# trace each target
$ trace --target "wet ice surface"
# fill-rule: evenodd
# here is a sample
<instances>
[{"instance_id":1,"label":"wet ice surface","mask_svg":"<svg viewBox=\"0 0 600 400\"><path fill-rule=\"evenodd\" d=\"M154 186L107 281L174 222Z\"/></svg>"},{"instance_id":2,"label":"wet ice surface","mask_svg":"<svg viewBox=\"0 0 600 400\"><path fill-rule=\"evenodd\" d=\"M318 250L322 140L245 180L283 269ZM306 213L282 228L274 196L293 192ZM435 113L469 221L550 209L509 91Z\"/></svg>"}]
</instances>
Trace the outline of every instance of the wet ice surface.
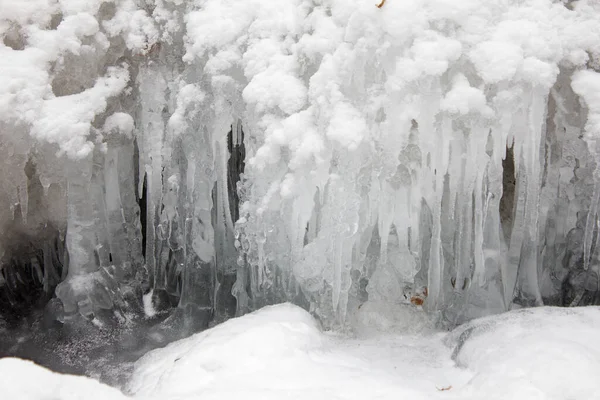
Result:
<instances>
[{"instance_id":1,"label":"wet ice surface","mask_svg":"<svg viewBox=\"0 0 600 400\"><path fill-rule=\"evenodd\" d=\"M600 392L595 383L600 372L600 345L596 339L600 330L600 309L593 307L571 310L548 308L516 311L471 322L449 333L437 332L427 329L403 335L362 331L359 337L342 334L323 333L314 319L306 312L294 306L285 304L266 308L255 313L226 322L216 327L148 353L135 364L133 375L123 390L126 395L89 379L55 374L27 362L14 359L0 359L0 398L25 400L58 399L62 400L98 398L109 400L132 397L143 399L248 399L443 399L566 399L599 398ZM29 384L33 376L37 385Z\"/></svg>"}]
</instances>

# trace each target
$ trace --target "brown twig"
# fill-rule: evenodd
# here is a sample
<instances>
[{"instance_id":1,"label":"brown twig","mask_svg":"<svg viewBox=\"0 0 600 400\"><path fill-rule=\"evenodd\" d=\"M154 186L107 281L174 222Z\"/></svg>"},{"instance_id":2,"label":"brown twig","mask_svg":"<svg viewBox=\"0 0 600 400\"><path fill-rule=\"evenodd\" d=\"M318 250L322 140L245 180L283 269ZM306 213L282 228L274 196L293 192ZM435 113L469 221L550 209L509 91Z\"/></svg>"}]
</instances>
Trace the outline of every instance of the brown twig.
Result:
<instances>
[{"instance_id":1,"label":"brown twig","mask_svg":"<svg viewBox=\"0 0 600 400\"><path fill-rule=\"evenodd\" d=\"M447 391L453 388L452 387L451 385L447 387L438 388L436 385L436 389L439 391Z\"/></svg>"},{"instance_id":2,"label":"brown twig","mask_svg":"<svg viewBox=\"0 0 600 400\"><path fill-rule=\"evenodd\" d=\"M378 8L382 8L386 1L387 0L381 0L381 3L375 6Z\"/></svg>"}]
</instances>

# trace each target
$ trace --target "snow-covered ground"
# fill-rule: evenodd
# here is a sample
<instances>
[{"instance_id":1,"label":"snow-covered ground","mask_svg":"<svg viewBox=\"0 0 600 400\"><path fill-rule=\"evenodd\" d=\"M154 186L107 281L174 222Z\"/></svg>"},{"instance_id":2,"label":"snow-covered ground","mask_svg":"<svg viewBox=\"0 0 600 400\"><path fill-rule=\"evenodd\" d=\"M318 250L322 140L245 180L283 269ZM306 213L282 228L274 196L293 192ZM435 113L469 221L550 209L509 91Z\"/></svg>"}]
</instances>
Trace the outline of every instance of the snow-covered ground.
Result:
<instances>
[{"instance_id":1,"label":"snow-covered ground","mask_svg":"<svg viewBox=\"0 0 600 400\"><path fill-rule=\"evenodd\" d=\"M216 327L149 353L140 359L124 395L91 379L56 374L28 362L15 359L0 359L0 398L26 400L72 400L87 399L120 400L129 398L172 400L211 399L412 399L557 399L600 399L600 387L597 383L600 372L600 309L596 307L572 309L544 308L517 311L473 321L449 333L434 332L423 319L418 322L419 313L407 306L404 320L420 328L406 335L386 334L377 331L377 323L372 323L370 332L365 325L360 335L352 337L322 332L313 318L300 308L286 304L266 308L252 314L226 322Z\"/></svg>"}]
</instances>

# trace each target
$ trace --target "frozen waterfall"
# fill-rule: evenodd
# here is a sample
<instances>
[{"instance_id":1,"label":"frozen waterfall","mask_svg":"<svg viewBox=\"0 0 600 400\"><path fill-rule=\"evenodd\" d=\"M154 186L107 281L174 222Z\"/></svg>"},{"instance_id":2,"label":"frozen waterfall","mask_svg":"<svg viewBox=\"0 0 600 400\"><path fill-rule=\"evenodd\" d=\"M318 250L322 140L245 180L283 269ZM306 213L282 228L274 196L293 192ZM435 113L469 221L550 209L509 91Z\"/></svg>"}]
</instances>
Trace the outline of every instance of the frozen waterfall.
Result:
<instances>
[{"instance_id":1,"label":"frozen waterfall","mask_svg":"<svg viewBox=\"0 0 600 400\"><path fill-rule=\"evenodd\" d=\"M379 9L372 0L4 0L0 17L0 154L3 168L0 177L0 285L1 325L28 307L46 307L53 318L66 322L83 317L101 326L176 314L196 328L284 300L304 306L331 328L350 325L364 304L388 308L411 303L438 317L441 324L454 325L476 317L525 306L600 304L600 72L600 3L595 1L507 0L389 0Z\"/></svg>"}]
</instances>

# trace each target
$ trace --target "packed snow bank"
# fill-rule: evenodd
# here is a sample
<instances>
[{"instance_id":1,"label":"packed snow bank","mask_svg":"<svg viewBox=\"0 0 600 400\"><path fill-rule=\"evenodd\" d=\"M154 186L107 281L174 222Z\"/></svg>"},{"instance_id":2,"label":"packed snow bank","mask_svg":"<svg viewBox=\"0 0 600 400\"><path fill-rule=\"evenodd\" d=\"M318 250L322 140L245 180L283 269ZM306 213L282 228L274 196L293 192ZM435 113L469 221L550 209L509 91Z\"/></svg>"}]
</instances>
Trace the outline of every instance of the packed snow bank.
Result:
<instances>
[{"instance_id":1,"label":"packed snow bank","mask_svg":"<svg viewBox=\"0 0 600 400\"><path fill-rule=\"evenodd\" d=\"M266 308L246 316L226 322L214 328L147 354L137 363L129 390L138 397L154 396L166 399L191 399L200 396L204 399L223 399L243 397L247 399L280 399L284 394L287 399L377 398L397 400L398 396L414 399L426 399L421 388L409 382L409 377L379 371L372 374L370 363L359 354L352 354L341 344L350 342L321 333L314 320L306 311L288 304ZM430 384L429 389L435 391L434 385Z\"/></svg>"},{"instance_id":2,"label":"packed snow bank","mask_svg":"<svg viewBox=\"0 0 600 400\"><path fill-rule=\"evenodd\" d=\"M480 398L484 394L486 399L562 399L600 399L600 387L597 380L600 375L600 309L595 307L578 309L543 308L522 310L476 320L457 329L448 336L448 342L455 345L454 358L459 366L472 370L476 374L460 392L467 398Z\"/></svg>"},{"instance_id":3,"label":"packed snow bank","mask_svg":"<svg viewBox=\"0 0 600 400\"><path fill-rule=\"evenodd\" d=\"M600 345L597 339L600 329L600 308L571 309L543 308L519 311L477 320L448 333L414 329L412 334L382 333L359 338L322 332L315 320L305 311L288 303L262 309L147 354L138 361L127 389L134 398L147 400L240 399L363 399L459 400L502 399L555 400L600 398L597 378L600 373ZM119 400L130 399L119 392L86 378L60 375L22 360L0 359L0 398L26 400ZM406 311L407 323L425 327L417 312ZM379 321L382 309L374 307L363 311L373 321ZM383 316L392 320L391 313ZM417 310L408 304L407 309Z\"/></svg>"},{"instance_id":4,"label":"packed snow bank","mask_svg":"<svg viewBox=\"0 0 600 400\"><path fill-rule=\"evenodd\" d=\"M138 362L129 389L137 397L154 395L160 398L188 399L197 396L210 399L235 397L244 394L245 398L277 399L284 395L288 398L359 399L369 398L454 399L583 399L600 398L596 377L600 372L600 345L596 339L600 331L600 310L596 308L573 310L545 308L515 312L474 321L448 334L436 333L426 330L408 335L386 334L357 339L321 333L308 313L292 305L278 305L228 322L213 329L149 353ZM380 310L370 310L372 322L381 319ZM418 317L413 315L409 321L418 322Z\"/></svg>"},{"instance_id":5,"label":"packed snow bank","mask_svg":"<svg viewBox=\"0 0 600 400\"><path fill-rule=\"evenodd\" d=\"M86 377L58 374L37 365L32 362L14 358L0 359L0 398L6 400L125 400L129 398L116 389L102 384L92 379Z\"/></svg>"},{"instance_id":6,"label":"packed snow bank","mask_svg":"<svg viewBox=\"0 0 600 400\"><path fill-rule=\"evenodd\" d=\"M240 318L230 320L213 328L149 353L138 361L129 390L140 395L160 394L169 395L189 395L211 386L231 387L230 377L269 368L285 359L291 362L312 350L320 347L322 338L316 323L309 314L297 307L286 304L267 308Z\"/></svg>"}]
</instances>

